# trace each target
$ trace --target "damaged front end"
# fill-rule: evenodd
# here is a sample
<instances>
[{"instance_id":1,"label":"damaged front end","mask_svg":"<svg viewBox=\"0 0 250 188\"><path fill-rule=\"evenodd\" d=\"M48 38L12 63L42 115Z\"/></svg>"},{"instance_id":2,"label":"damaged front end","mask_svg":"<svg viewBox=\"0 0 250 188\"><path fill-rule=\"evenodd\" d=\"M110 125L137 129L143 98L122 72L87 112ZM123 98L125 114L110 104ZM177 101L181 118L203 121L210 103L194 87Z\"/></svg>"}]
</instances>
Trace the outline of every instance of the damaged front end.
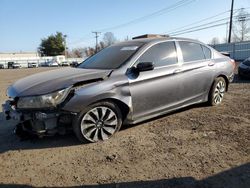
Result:
<instances>
[{"instance_id":1,"label":"damaged front end","mask_svg":"<svg viewBox=\"0 0 250 188\"><path fill-rule=\"evenodd\" d=\"M50 94L38 96L20 97L16 97L7 101L2 105L3 111L7 120L13 119L19 123L16 126L15 132L18 136L22 136L25 132L30 134L40 136L38 137L47 136L58 134L65 134L67 131L72 129L72 120L75 115L74 113L61 110L62 106L74 95L74 90L70 88L62 90Z\"/></svg>"},{"instance_id":2,"label":"damaged front end","mask_svg":"<svg viewBox=\"0 0 250 188\"><path fill-rule=\"evenodd\" d=\"M72 130L72 124L74 119L85 106L81 104L82 100L90 101L89 96L80 96L76 93L80 92L87 93L85 89L94 87L101 88L96 85L109 77L112 71L113 70L95 70L72 68L65 68L36 74L19 80L8 88L7 93L9 100L2 105L3 111L7 120L13 119L17 121L16 132L19 136L27 133L40 136L38 137L60 134L64 134L68 132L68 130ZM70 105L74 99L74 105ZM77 109L78 106L81 106L81 109Z\"/></svg>"}]
</instances>

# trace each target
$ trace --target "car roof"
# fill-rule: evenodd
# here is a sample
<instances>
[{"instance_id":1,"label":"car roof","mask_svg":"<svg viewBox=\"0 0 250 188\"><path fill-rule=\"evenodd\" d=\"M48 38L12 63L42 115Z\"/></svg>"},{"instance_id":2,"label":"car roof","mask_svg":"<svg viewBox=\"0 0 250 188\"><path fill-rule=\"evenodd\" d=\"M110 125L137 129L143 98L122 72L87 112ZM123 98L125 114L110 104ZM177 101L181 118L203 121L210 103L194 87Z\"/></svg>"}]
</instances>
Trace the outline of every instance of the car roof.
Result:
<instances>
[{"instance_id":1,"label":"car roof","mask_svg":"<svg viewBox=\"0 0 250 188\"><path fill-rule=\"evenodd\" d=\"M175 40L180 41L184 40L185 41L196 42L201 43L203 43L197 40L187 38L175 37L153 37L151 38L145 38L135 39L128 41L117 43L114 45L140 45L150 43L154 43L167 41L171 41Z\"/></svg>"}]
</instances>

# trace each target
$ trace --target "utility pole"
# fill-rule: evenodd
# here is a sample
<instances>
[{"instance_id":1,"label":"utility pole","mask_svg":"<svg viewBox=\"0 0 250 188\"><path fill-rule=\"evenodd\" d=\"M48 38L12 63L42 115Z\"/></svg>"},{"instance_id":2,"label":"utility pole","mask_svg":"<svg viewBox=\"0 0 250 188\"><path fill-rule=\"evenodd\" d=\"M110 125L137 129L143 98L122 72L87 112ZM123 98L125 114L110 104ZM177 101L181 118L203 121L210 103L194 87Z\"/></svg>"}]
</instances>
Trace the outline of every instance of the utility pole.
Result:
<instances>
[{"instance_id":1,"label":"utility pole","mask_svg":"<svg viewBox=\"0 0 250 188\"><path fill-rule=\"evenodd\" d=\"M229 30L228 43L231 43L231 38L232 28L233 14L234 0L232 0L231 4L231 8L230 19Z\"/></svg>"},{"instance_id":2,"label":"utility pole","mask_svg":"<svg viewBox=\"0 0 250 188\"><path fill-rule=\"evenodd\" d=\"M96 42L96 49L95 50L97 54L98 46L98 38L100 33L101 35L101 32L93 31L94 32L91 32L95 34Z\"/></svg>"},{"instance_id":3,"label":"utility pole","mask_svg":"<svg viewBox=\"0 0 250 188\"><path fill-rule=\"evenodd\" d=\"M65 58L66 60L67 53L66 40L67 35L63 35L64 37L64 52Z\"/></svg>"}]
</instances>

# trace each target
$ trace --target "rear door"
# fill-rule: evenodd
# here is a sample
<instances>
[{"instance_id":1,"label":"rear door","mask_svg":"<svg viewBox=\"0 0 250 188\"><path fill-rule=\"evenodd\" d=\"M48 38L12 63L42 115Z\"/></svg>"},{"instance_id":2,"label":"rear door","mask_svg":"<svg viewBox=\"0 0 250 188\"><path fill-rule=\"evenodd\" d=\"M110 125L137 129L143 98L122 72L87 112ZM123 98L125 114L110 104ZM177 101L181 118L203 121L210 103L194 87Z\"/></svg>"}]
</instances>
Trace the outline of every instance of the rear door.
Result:
<instances>
[{"instance_id":1,"label":"rear door","mask_svg":"<svg viewBox=\"0 0 250 188\"><path fill-rule=\"evenodd\" d=\"M180 83L182 88L182 92L180 93L182 100L188 103L192 103L202 101L206 99L207 92L209 91L212 82L213 76L213 71L214 63L211 59L211 50L205 46L198 43L187 41L179 41L178 46L180 49L183 57L181 70L180 71L180 75L183 77Z\"/></svg>"}]
</instances>

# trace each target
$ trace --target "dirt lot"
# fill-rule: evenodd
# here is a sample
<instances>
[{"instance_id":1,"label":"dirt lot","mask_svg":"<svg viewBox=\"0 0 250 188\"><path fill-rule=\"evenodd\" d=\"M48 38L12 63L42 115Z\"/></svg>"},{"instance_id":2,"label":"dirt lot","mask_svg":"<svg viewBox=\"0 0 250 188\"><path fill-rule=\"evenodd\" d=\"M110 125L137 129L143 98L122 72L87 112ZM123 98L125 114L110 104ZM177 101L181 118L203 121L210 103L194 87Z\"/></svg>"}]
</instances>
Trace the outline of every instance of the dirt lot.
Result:
<instances>
[{"instance_id":1,"label":"dirt lot","mask_svg":"<svg viewBox=\"0 0 250 188\"><path fill-rule=\"evenodd\" d=\"M58 136L48 138L20 141L13 133L14 122L8 122L3 119L3 113L0 117L0 187L39 186L51 187L56 186L62 187L79 186L84 185L91 188L99 184L103 187L227 187L250 187L250 82L241 81L237 80L231 85L222 105L217 107L208 107L204 105L196 105L151 121L131 127L125 128L109 140L101 143L79 145L74 135ZM5 91L8 85L20 78L38 72L47 70L47 68L35 68L33 69L7 70L0 70L0 104L6 100Z\"/></svg>"}]
</instances>

